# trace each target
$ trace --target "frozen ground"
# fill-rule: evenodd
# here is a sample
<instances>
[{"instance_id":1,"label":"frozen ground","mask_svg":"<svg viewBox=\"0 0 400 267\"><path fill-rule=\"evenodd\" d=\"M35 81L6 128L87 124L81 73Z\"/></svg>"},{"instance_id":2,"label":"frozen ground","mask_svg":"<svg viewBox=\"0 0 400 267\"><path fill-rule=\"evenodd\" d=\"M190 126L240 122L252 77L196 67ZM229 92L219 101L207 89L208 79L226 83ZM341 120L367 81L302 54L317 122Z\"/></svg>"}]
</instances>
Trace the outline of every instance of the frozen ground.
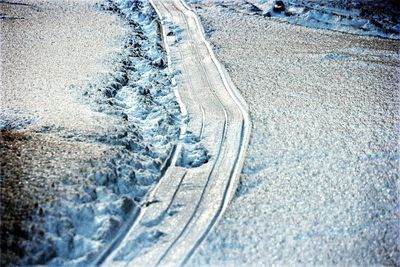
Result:
<instances>
[{"instance_id":1,"label":"frozen ground","mask_svg":"<svg viewBox=\"0 0 400 267\"><path fill-rule=\"evenodd\" d=\"M200 16L219 60L226 66L231 77L248 104L253 125L252 136L240 183L235 197L220 223L203 244L191 263L192 266L349 265L369 266L374 265L396 265L400 262L399 225L399 169L400 74L399 41L347 34L331 31L298 26L280 22L272 18L244 14L219 5L198 5L196 11Z\"/></svg>"},{"instance_id":2,"label":"frozen ground","mask_svg":"<svg viewBox=\"0 0 400 267\"><path fill-rule=\"evenodd\" d=\"M291 23L299 25L352 33L362 35L370 35L396 39L400 39L400 3L396 0L383 0L379 1L371 0L321 0L317 1L311 0L248 0L250 1L242 0L189 0L194 6L199 5L217 5L225 8L225 12L237 12L265 17L271 17L277 20Z\"/></svg>"},{"instance_id":3,"label":"frozen ground","mask_svg":"<svg viewBox=\"0 0 400 267\"><path fill-rule=\"evenodd\" d=\"M1 183L1 265L15 264L84 265L92 261L108 246L119 231L133 222L143 203L143 198L157 182L164 171L179 135L181 120L180 111L174 95L171 80L173 75L166 70L165 57L157 31L156 16L147 1L130 1L101 2L93 0L77 0L35 1L25 0L21 1L0 1L1 13L1 103L0 107Z\"/></svg>"}]
</instances>

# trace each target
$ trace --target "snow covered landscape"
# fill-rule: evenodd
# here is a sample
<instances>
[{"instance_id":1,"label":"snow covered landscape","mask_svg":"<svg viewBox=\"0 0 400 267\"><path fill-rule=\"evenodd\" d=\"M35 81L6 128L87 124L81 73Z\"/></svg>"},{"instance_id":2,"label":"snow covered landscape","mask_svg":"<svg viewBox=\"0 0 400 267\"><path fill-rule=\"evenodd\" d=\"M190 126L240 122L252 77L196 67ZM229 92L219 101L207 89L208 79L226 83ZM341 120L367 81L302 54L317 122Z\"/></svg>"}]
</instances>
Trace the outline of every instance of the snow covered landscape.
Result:
<instances>
[{"instance_id":1,"label":"snow covered landscape","mask_svg":"<svg viewBox=\"0 0 400 267\"><path fill-rule=\"evenodd\" d=\"M349 0L248 0L14 0L0 2L1 47L0 122L0 201L1 266L184 266L291 266L308 265L397 266L400 261L400 202L399 198L400 148L400 6L396 1Z\"/></svg>"},{"instance_id":2,"label":"snow covered landscape","mask_svg":"<svg viewBox=\"0 0 400 267\"><path fill-rule=\"evenodd\" d=\"M59 114L40 114L40 109L29 114L26 109L15 110L18 90L8 94L8 89L14 81L5 71L6 81L2 90L2 136L3 140L2 167L2 198L2 221L2 237L13 245L4 249L2 259L7 260L5 256L18 257L18 264L80 265L89 263L105 248L124 225L132 224L146 194L160 178L166 167L178 140L181 125L185 123L174 95L172 81L173 74L166 70L166 56L162 48L155 14L148 2L137 3L136 12L129 12L125 2L117 3L109 2L96 6L97 2L83 3L77 2L69 4L71 9L96 9L90 12L105 14L105 23L114 22L120 44L114 45L113 50L104 55L104 60L113 61L100 70L99 80L79 87L73 83L67 88L58 88L63 85L55 84L61 94L69 93L77 98L70 100L76 108L85 110L77 116L61 107ZM45 119L63 120L65 116L74 121L72 126L44 120ZM76 126L84 112L92 121ZM15 208L22 209L20 221L14 221L13 214ZM19 195L26 191L26 199L15 200L15 195ZM72 68L87 64L79 61L70 63ZM66 29L73 37L81 29ZM50 11L58 8L59 2L46 7ZM119 17L108 15L109 10L119 13ZM4 65L15 59L6 57ZM27 119L18 119L25 116L32 116L26 124ZM6 28L5 33L13 34L10 28ZM13 180L14 175L19 175L21 180ZM12 3L1 3L5 6L16 5ZM27 73L36 71L26 68ZM13 129L23 129L16 133ZM24 168L24 162L30 164ZM50 102L53 96L48 96ZM77 80L81 77L72 77Z\"/></svg>"}]
</instances>

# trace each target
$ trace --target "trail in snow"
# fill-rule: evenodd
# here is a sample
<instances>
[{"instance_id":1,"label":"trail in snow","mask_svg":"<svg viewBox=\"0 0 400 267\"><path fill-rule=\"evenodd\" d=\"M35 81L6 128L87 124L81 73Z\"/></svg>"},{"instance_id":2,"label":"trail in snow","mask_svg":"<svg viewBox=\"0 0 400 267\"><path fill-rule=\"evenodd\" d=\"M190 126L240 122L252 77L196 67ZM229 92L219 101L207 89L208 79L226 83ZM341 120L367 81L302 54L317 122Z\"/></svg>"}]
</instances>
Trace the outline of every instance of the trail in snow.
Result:
<instances>
[{"instance_id":1,"label":"trail in snow","mask_svg":"<svg viewBox=\"0 0 400 267\"><path fill-rule=\"evenodd\" d=\"M195 157L187 157L184 161L180 159L167 170L163 178L148 199L150 205L142 209L139 219L117 246L101 261L104 266L118 266L135 265L139 266L170 265L179 265L187 263L198 247L221 217L228 205L235 191L249 137L250 128L246 105L240 96L223 68L214 56L210 46L204 39L203 30L196 15L181 1L169 0L171 1L152 1L160 17L166 45L171 60L170 65L183 71L176 79L178 91L190 119L187 126L186 144L196 142L199 136L202 144L207 148L209 156L204 164L197 168L186 168L196 166ZM183 155L187 152L182 147Z\"/></svg>"},{"instance_id":2,"label":"trail in snow","mask_svg":"<svg viewBox=\"0 0 400 267\"><path fill-rule=\"evenodd\" d=\"M111 248L135 221L146 202L146 197L168 168L175 153L177 144L181 142L187 149L180 156L179 164L186 167L199 166L208 161L207 149L195 135L192 141L181 132L188 120L181 112L175 93L174 77L180 72L167 69L167 58L160 39L157 16L148 1L108 1L98 6L104 10L95 13L117 12L130 31L120 39L124 41L120 54L112 62L114 71L101 74L101 79L86 86L72 84L65 89L66 95L72 98L87 110L103 119L104 129L97 131L51 124L40 119L27 125L19 124L17 129L10 121L8 106L1 106L1 137L2 157L1 180L2 200L6 196L12 202L7 204L6 209L25 204L11 198L12 190L17 186L20 192L27 192L31 201L28 216L15 218L11 213L2 208L2 232L7 233L7 243L2 244L10 254L17 250L22 252L11 260L15 263L23 265L37 264L50 265L87 265ZM83 12L97 8L92 5L81 11L68 6L70 12ZM57 118L62 122L77 119L73 116ZM35 108L40 111L50 107L42 105ZM91 25L81 24L91 30ZM52 30L53 24L45 25ZM180 142L180 137L188 139ZM20 225L14 222L21 219ZM47 62L40 61L45 67ZM66 8L60 4L59 9Z\"/></svg>"}]
</instances>

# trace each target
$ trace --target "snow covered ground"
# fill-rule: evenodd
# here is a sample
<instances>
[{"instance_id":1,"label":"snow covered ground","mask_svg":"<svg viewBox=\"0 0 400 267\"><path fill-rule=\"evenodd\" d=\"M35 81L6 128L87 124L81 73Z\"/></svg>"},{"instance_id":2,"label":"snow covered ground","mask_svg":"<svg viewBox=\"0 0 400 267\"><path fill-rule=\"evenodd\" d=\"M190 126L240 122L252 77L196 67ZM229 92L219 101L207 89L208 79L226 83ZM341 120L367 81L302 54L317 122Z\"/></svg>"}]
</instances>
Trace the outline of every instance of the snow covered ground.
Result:
<instances>
[{"instance_id":1,"label":"snow covered ground","mask_svg":"<svg viewBox=\"0 0 400 267\"><path fill-rule=\"evenodd\" d=\"M395 40L353 35L332 31L294 25L278 21L274 18L239 12L233 12L230 5L198 3L196 11L200 16L219 60L225 65L234 82L248 103L253 127L251 140L240 183L235 197L220 223L203 244L191 263L194 266L239 266L354 265L359 266L382 265L397 265L400 260L399 210L400 110L400 69L399 42Z\"/></svg>"},{"instance_id":2,"label":"snow covered ground","mask_svg":"<svg viewBox=\"0 0 400 267\"><path fill-rule=\"evenodd\" d=\"M185 3L178 0L151 0L161 19L163 37L170 65L183 71L175 79L183 113L187 115L190 119L181 132L183 142L177 146L177 152L163 178L148 196L147 200L149 204L142 208L139 218L135 224L109 254L104 254L103 266L179 266L187 262L210 231L222 216L235 192L249 139L250 127L247 107L222 67L213 54L202 33L202 28L196 15Z\"/></svg>"},{"instance_id":3,"label":"snow covered ground","mask_svg":"<svg viewBox=\"0 0 400 267\"><path fill-rule=\"evenodd\" d=\"M138 214L146 194L158 181L167 167L178 138L183 119L173 91L172 79L175 74L167 70L165 53L161 45L155 13L147 1L102 1L86 0L0 2L2 38L1 57L2 74L0 116L1 138L1 265L13 263L23 265L39 264L58 265L85 265L97 258L112 242L120 230L130 226Z\"/></svg>"},{"instance_id":4,"label":"snow covered ground","mask_svg":"<svg viewBox=\"0 0 400 267\"><path fill-rule=\"evenodd\" d=\"M1 1L1 103L0 107L1 264L84 265L103 262L115 250L109 262L121 264L153 258L160 262L182 262L189 258L219 217L215 212L227 206L225 198L216 192L229 186L230 182L213 169L219 157L218 169L225 170L234 163L235 153L227 143L240 139L241 131L227 131L240 124L230 111L235 105L217 106L193 88L201 84L221 100L229 98L224 89L207 83L210 76L217 82L221 77L190 60L198 51L193 42L186 42L181 28L168 21L163 21L170 31L165 35L176 38L174 45L182 45L192 51L174 63L185 64L196 75L179 77L180 71L167 69L167 59L158 34L158 20L147 0L131 1L125 0L99 1L93 0L19 0L14 2ZM400 261L398 198L399 178L399 42L393 40L358 36L329 31L323 29L398 39L399 34L397 2L355 1L210 1L190 0L200 15L215 50L250 106L254 132L236 196L220 224L204 243L189 265L235 266L320 264L360 265L383 264L394 265ZM188 86L190 80L196 81L183 96L198 116L190 118L182 115L173 91L175 76L179 86ZM178 142L183 148L166 183L156 184L167 170ZM142 219L139 230L124 242L120 242L140 214ZM179 141L181 127L186 124L197 131L185 133ZM149 199L145 198L157 184L159 195ZM208 122L214 118L226 120L218 125ZM208 170L214 175L209 178L203 174ZM179 23L194 23L180 18ZM295 26L284 22L319 28Z\"/></svg>"},{"instance_id":5,"label":"snow covered ground","mask_svg":"<svg viewBox=\"0 0 400 267\"><path fill-rule=\"evenodd\" d=\"M400 4L395 0L386 0L382 1L368 0L358 0L354 1L344 0L335 1L331 0L287 0L283 1L279 0L219 0L215 1L205 0L188 0L195 6L201 4L222 6L228 12L236 12L274 18L280 21L285 21L294 24L305 26L351 33L362 35L370 35L396 39L400 39Z\"/></svg>"}]
</instances>

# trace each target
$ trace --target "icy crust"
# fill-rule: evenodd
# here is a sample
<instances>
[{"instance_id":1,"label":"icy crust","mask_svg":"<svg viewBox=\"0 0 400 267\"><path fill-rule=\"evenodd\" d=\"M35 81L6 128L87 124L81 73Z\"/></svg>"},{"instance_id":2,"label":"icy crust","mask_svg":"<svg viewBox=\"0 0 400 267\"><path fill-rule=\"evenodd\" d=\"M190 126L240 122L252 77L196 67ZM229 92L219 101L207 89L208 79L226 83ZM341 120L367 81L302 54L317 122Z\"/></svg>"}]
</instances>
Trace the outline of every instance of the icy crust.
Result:
<instances>
[{"instance_id":1,"label":"icy crust","mask_svg":"<svg viewBox=\"0 0 400 267\"><path fill-rule=\"evenodd\" d=\"M127 42L116 72L109 76L105 86L91 86L83 94L85 100L95 110L116 119L121 124L116 126L114 132L100 133L96 135L84 135L76 133L59 133L60 137L73 141L93 143L98 144L105 152L103 159L91 163L84 183L66 179L62 182L63 193L56 200L40 203L32 220L28 220L23 227L30 238L22 242L24 257L18 264L25 265L38 264L53 265L89 265L106 247L125 223L132 223L142 204L146 194L160 178L165 168L174 146L179 137L180 126L182 122L180 110L173 93L171 81L172 75L167 72L165 54L161 48L156 15L147 0L137 1L115 0L102 5L105 9L117 12L126 19L132 28L132 33Z\"/></svg>"},{"instance_id":2,"label":"icy crust","mask_svg":"<svg viewBox=\"0 0 400 267\"><path fill-rule=\"evenodd\" d=\"M189 0L188 2L194 5L202 3L211 3L219 5L228 11L232 11L267 17L271 17L294 24L322 29L326 29L362 35L368 35L394 39L400 39L400 5L394 1L389 0L381 1L370 0L362 1L355 1L341 0L337 1L327 0L318 1L306 0L252 0L248 1L240 0L220 0L216 1L202 0Z\"/></svg>"}]
</instances>

